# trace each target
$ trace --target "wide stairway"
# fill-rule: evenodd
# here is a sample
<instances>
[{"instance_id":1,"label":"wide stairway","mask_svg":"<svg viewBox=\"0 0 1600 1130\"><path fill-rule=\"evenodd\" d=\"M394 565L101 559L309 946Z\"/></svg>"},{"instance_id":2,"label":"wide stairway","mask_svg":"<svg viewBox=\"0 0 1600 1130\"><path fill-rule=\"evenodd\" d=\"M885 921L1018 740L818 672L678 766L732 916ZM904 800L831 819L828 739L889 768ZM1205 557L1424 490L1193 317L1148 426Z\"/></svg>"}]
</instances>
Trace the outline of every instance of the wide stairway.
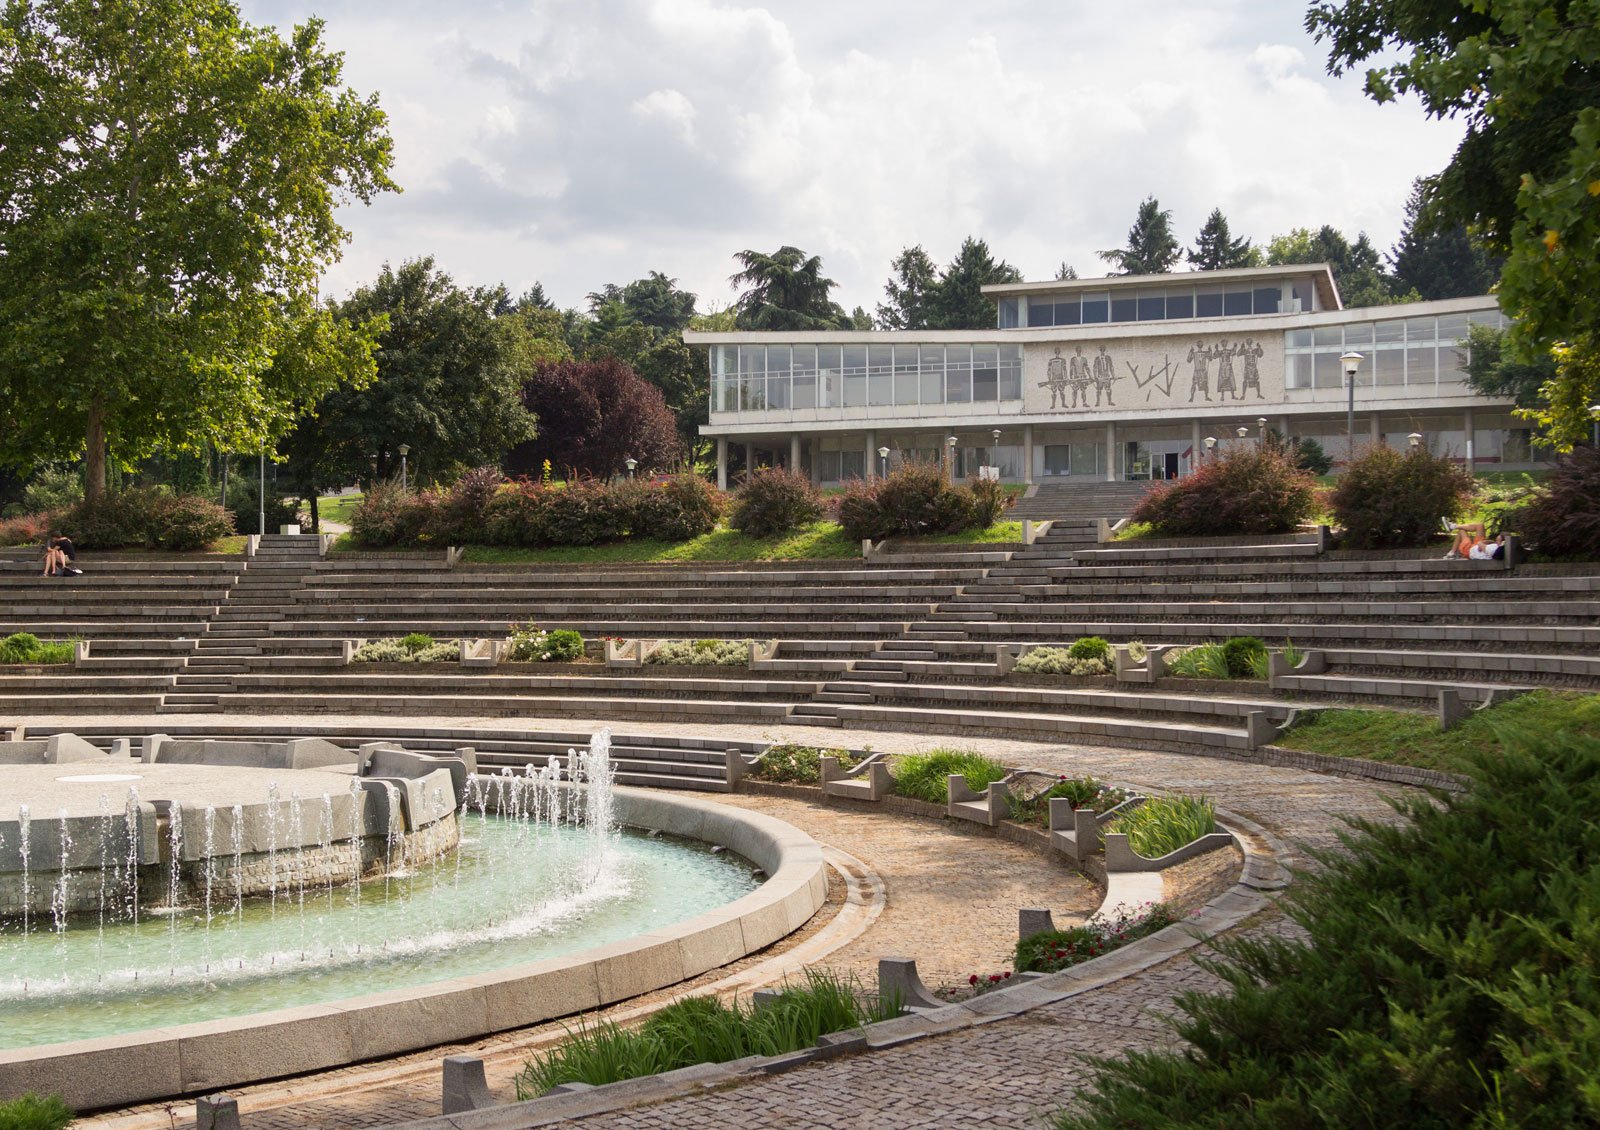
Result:
<instances>
[{"instance_id":1,"label":"wide stairway","mask_svg":"<svg viewBox=\"0 0 1600 1130\"><path fill-rule=\"evenodd\" d=\"M1098 481L1086 482L1058 479L1047 479L1036 484L1007 514L1011 519L1086 521L1091 523L1103 518L1113 523L1129 514L1152 484L1146 481Z\"/></svg>"}]
</instances>

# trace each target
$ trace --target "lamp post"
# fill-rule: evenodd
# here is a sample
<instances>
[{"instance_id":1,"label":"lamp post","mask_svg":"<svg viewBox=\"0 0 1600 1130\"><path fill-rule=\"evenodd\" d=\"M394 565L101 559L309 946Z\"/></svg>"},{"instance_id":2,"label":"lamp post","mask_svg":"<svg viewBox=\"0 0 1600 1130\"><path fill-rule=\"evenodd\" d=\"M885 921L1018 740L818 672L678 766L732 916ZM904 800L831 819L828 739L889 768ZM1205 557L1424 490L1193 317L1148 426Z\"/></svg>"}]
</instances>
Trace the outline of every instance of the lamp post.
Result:
<instances>
[{"instance_id":1,"label":"lamp post","mask_svg":"<svg viewBox=\"0 0 1600 1130\"><path fill-rule=\"evenodd\" d=\"M1420 447L1424 437L1421 433L1413 432L1408 435L1407 440L1410 447L1414 450Z\"/></svg>"},{"instance_id":2,"label":"lamp post","mask_svg":"<svg viewBox=\"0 0 1600 1130\"><path fill-rule=\"evenodd\" d=\"M886 468L887 460L890 450L887 446L878 447L878 453L880 457L880 478L885 478L887 473Z\"/></svg>"},{"instance_id":3,"label":"lamp post","mask_svg":"<svg viewBox=\"0 0 1600 1130\"><path fill-rule=\"evenodd\" d=\"M1248 436L1249 430L1247 425L1240 425L1235 432L1241 441Z\"/></svg>"},{"instance_id":4,"label":"lamp post","mask_svg":"<svg viewBox=\"0 0 1600 1130\"><path fill-rule=\"evenodd\" d=\"M1347 388L1347 439L1348 443L1347 462L1353 462L1354 436L1354 398L1356 374L1364 356L1358 352L1350 351L1341 355L1340 360L1345 376Z\"/></svg>"},{"instance_id":5,"label":"lamp post","mask_svg":"<svg viewBox=\"0 0 1600 1130\"><path fill-rule=\"evenodd\" d=\"M1258 418L1257 423L1260 440L1262 447L1265 447L1266 443L1267 428L1268 422L1267 418L1263 416Z\"/></svg>"},{"instance_id":6,"label":"lamp post","mask_svg":"<svg viewBox=\"0 0 1600 1130\"><path fill-rule=\"evenodd\" d=\"M954 478L954 452L959 438L953 434L948 436L945 442L947 451L947 456L948 466L947 477L952 482Z\"/></svg>"},{"instance_id":7,"label":"lamp post","mask_svg":"<svg viewBox=\"0 0 1600 1130\"><path fill-rule=\"evenodd\" d=\"M402 478L401 487L404 492L407 488L407 457L410 449L408 445L402 444L397 448L402 460Z\"/></svg>"},{"instance_id":8,"label":"lamp post","mask_svg":"<svg viewBox=\"0 0 1600 1130\"><path fill-rule=\"evenodd\" d=\"M631 481L634 477L635 471L638 461L634 458L630 456L624 460L628 475Z\"/></svg>"},{"instance_id":9,"label":"lamp post","mask_svg":"<svg viewBox=\"0 0 1600 1130\"><path fill-rule=\"evenodd\" d=\"M1207 436L1204 440L1205 458L1208 460L1214 456L1214 450L1218 441L1215 436Z\"/></svg>"},{"instance_id":10,"label":"lamp post","mask_svg":"<svg viewBox=\"0 0 1600 1130\"><path fill-rule=\"evenodd\" d=\"M258 534L265 535L265 469L264 444L260 450L259 461L258 522Z\"/></svg>"},{"instance_id":11,"label":"lamp post","mask_svg":"<svg viewBox=\"0 0 1600 1130\"><path fill-rule=\"evenodd\" d=\"M1592 432L1592 441L1595 447L1600 447L1600 404L1590 405L1589 410L1593 419Z\"/></svg>"}]
</instances>

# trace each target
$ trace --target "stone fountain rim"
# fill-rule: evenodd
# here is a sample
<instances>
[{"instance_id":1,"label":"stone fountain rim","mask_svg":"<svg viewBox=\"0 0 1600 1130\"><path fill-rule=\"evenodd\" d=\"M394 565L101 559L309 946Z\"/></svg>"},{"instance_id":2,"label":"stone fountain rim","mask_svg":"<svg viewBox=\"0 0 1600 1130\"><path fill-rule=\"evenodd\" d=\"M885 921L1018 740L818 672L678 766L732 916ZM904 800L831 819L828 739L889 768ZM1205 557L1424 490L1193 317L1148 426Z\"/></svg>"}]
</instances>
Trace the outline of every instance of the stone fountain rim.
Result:
<instances>
[{"instance_id":1,"label":"stone fountain rim","mask_svg":"<svg viewBox=\"0 0 1600 1130\"><path fill-rule=\"evenodd\" d=\"M120 1106L337 1067L472 1039L597 1008L684 981L763 949L802 926L826 901L826 873L820 844L783 820L701 799L620 786L615 792L618 823L722 845L752 861L770 876L758 889L728 904L680 922L591 949L490 972L313 1005L28 1048L0 1049L0 1094L56 1093L77 1111Z\"/></svg>"}]
</instances>

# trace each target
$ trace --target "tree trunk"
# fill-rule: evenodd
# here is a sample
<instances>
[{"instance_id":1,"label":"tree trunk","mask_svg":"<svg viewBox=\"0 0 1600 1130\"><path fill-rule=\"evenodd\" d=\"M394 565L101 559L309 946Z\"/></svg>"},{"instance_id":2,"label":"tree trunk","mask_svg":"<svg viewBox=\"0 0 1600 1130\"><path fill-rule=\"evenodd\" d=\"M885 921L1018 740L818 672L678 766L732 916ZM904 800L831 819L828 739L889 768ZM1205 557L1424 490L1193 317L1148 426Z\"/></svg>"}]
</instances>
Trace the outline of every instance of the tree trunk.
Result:
<instances>
[{"instance_id":1,"label":"tree trunk","mask_svg":"<svg viewBox=\"0 0 1600 1130\"><path fill-rule=\"evenodd\" d=\"M92 501L102 496L106 486L107 439L105 429L105 411L101 398L97 396L90 402L86 432L86 447L85 464L86 472L85 493L86 499Z\"/></svg>"},{"instance_id":2,"label":"tree trunk","mask_svg":"<svg viewBox=\"0 0 1600 1130\"><path fill-rule=\"evenodd\" d=\"M320 534L320 520L318 504L318 491L314 487L309 493L311 528L312 533L316 534Z\"/></svg>"}]
</instances>

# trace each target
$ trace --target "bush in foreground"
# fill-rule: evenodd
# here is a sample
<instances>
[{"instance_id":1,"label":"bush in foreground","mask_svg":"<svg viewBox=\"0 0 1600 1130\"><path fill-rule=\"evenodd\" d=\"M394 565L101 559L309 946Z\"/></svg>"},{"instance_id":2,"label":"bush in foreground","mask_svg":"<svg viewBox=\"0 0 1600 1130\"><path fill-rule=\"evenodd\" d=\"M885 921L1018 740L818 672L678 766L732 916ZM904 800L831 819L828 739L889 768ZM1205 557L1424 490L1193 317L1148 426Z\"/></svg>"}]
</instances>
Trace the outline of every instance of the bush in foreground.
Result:
<instances>
[{"instance_id":1,"label":"bush in foreground","mask_svg":"<svg viewBox=\"0 0 1600 1130\"><path fill-rule=\"evenodd\" d=\"M1329 499L1336 523L1344 530L1344 544L1356 548L1392 548L1424 545L1438 530L1441 518L1456 519L1462 514L1476 489L1472 475L1443 456L1435 456L1420 444L1403 452L1381 444L1368 447L1343 471Z\"/></svg>"},{"instance_id":2,"label":"bush in foreground","mask_svg":"<svg viewBox=\"0 0 1600 1130\"><path fill-rule=\"evenodd\" d=\"M778 783L819 784L820 778L820 760L823 755L837 757L842 771L855 768L857 760L853 754L841 749L825 749L792 743L777 743L765 750L749 775L757 779Z\"/></svg>"},{"instance_id":3,"label":"bush in foreground","mask_svg":"<svg viewBox=\"0 0 1600 1130\"><path fill-rule=\"evenodd\" d=\"M998 520L1011 501L1000 484L976 479L957 487L945 480L938 464L911 461L879 478L849 482L835 504L837 520L852 540L959 532L969 529L986 528Z\"/></svg>"},{"instance_id":4,"label":"bush in foreground","mask_svg":"<svg viewBox=\"0 0 1600 1130\"><path fill-rule=\"evenodd\" d=\"M819 519L824 509L820 492L807 475L778 468L764 468L756 471L736 493L729 517L729 526L751 537L766 537L799 529Z\"/></svg>"},{"instance_id":5,"label":"bush in foreground","mask_svg":"<svg viewBox=\"0 0 1600 1130\"><path fill-rule=\"evenodd\" d=\"M947 777L952 774L963 774L969 788L981 792L991 783L1001 780L1008 774L1005 766L998 761L970 750L948 749L941 748L918 754L906 755L895 759L892 767L895 783L895 791L901 795L936 804L945 804L948 798Z\"/></svg>"},{"instance_id":6,"label":"bush in foreground","mask_svg":"<svg viewBox=\"0 0 1600 1130\"><path fill-rule=\"evenodd\" d=\"M1600 952L1600 775L1600 739L1585 733L1503 733L1504 749L1469 759L1469 792L1396 802L1404 823L1356 821L1343 850L1320 853L1320 869L1301 873L1281 905L1306 932L1303 941L1256 933L1217 942L1220 959L1205 962L1226 981L1228 992L1184 994L1176 1033L1189 1045L1176 1052L1140 1052L1100 1064L1098 1077L1057 1124L1064 1130L1158 1126L1186 1130L1227 1126L1260 1130L1331 1126L1482 1127L1575 1127L1600 1123L1600 1093L1593 1066L1600 1061L1600 986L1593 955Z\"/></svg>"},{"instance_id":7,"label":"bush in foreground","mask_svg":"<svg viewBox=\"0 0 1600 1130\"><path fill-rule=\"evenodd\" d=\"M1214 805L1205 797L1167 796L1153 798L1117 817L1108 830L1127 835L1131 849L1146 859L1158 859L1216 830Z\"/></svg>"},{"instance_id":8,"label":"bush in foreground","mask_svg":"<svg viewBox=\"0 0 1600 1130\"><path fill-rule=\"evenodd\" d=\"M73 645L69 642L45 643L30 633L15 633L0 641L0 664L39 665L55 665L71 663L73 655Z\"/></svg>"},{"instance_id":9,"label":"bush in foreground","mask_svg":"<svg viewBox=\"0 0 1600 1130\"><path fill-rule=\"evenodd\" d=\"M42 1096L30 1092L10 1101L0 1102L0 1130L64 1130L73 1123L74 1116L72 1110L57 1096Z\"/></svg>"},{"instance_id":10,"label":"bush in foreground","mask_svg":"<svg viewBox=\"0 0 1600 1130\"><path fill-rule=\"evenodd\" d=\"M1129 517L1132 522L1146 524L1159 536L1184 537L1212 537L1289 532L1312 515L1316 503L1315 482L1311 474L1297 466L1293 454L1277 443L1231 445L1224 454L1208 458L1192 475L1152 485Z\"/></svg>"},{"instance_id":11,"label":"bush in foreground","mask_svg":"<svg viewBox=\"0 0 1600 1130\"><path fill-rule=\"evenodd\" d=\"M1563 457L1530 502L1516 516L1516 526L1532 548L1545 555L1555 557L1576 557L1591 560L1600 559L1600 448L1587 446L1577 448Z\"/></svg>"}]
</instances>

